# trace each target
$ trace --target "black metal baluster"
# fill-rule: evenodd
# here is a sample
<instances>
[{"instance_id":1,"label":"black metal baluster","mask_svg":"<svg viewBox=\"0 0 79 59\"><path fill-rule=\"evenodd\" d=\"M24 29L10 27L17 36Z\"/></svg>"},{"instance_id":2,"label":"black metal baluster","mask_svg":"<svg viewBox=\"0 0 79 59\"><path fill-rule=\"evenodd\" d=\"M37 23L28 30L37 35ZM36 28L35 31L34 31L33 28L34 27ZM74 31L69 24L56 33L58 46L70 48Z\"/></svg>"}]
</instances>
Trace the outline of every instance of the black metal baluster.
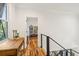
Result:
<instances>
[{"instance_id":1,"label":"black metal baluster","mask_svg":"<svg viewBox=\"0 0 79 59\"><path fill-rule=\"evenodd\" d=\"M64 53L63 49L61 52L61 56L63 56L63 51Z\"/></svg>"},{"instance_id":2,"label":"black metal baluster","mask_svg":"<svg viewBox=\"0 0 79 59\"><path fill-rule=\"evenodd\" d=\"M66 51L66 56L68 56L68 50L64 50Z\"/></svg>"},{"instance_id":3,"label":"black metal baluster","mask_svg":"<svg viewBox=\"0 0 79 59\"><path fill-rule=\"evenodd\" d=\"M57 57L58 55L63 56L63 50L60 50L58 54L57 53Z\"/></svg>"},{"instance_id":4,"label":"black metal baluster","mask_svg":"<svg viewBox=\"0 0 79 59\"><path fill-rule=\"evenodd\" d=\"M70 56L74 56L72 52L72 49L70 49Z\"/></svg>"},{"instance_id":5,"label":"black metal baluster","mask_svg":"<svg viewBox=\"0 0 79 59\"><path fill-rule=\"evenodd\" d=\"M47 36L47 56L50 56L50 52L49 45L49 36Z\"/></svg>"},{"instance_id":6,"label":"black metal baluster","mask_svg":"<svg viewBox=\"0 0 79 59\"><path fill-rule=\"evenodd\" d=\"M41 49L43 47L42 44L42 33L41 36Z\"/></svg>"}]
</instances>

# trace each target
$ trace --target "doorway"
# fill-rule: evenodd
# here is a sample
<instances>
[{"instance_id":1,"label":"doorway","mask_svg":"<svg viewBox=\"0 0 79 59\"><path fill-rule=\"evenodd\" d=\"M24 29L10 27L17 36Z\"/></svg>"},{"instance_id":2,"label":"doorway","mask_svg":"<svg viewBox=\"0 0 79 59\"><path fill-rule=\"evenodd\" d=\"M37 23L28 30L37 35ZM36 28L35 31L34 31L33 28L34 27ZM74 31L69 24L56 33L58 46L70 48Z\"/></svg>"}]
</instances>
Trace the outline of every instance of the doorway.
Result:
<instances>
[{"instance_id":1,"label":"doorway","mask_svg":"<svg viewBox=\"0 0 79 59\"><path fill-rule=\"evenodd\" d=\"M36 17L27 17L26 21L27 25L26 31L27 33L27 42L28 44L28 40L35 39L39 38L38 37L38 18Z\"/></svg>"}]
</instances>

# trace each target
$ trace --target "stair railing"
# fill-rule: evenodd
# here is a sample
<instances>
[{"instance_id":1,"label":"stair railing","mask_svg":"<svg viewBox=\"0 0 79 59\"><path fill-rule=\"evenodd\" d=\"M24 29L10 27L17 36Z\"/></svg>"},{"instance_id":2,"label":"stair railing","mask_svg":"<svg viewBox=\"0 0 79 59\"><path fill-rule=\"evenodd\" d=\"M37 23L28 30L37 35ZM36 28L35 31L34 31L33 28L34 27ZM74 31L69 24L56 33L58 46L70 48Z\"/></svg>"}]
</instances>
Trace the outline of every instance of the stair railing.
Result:
<instances>
[{"instance_id":1,"label":"stair railing","mask_svg":"<svg viewBox=\"0 0 79 59\"><path fill-rule=\"evenodd\" d=\"M58 55L62 56L74 56L74 53L72 51L74 50L70 49L67 49L60 44L56 41L50 37L44 34L41 34L41 48L43 48L43 36L47 37L46 38L46 46L47 56L50 56L50 44L49 40L51 40L55 43L64 50L59 50L59 51L56 55L56 51L52 51L52 54L53 52L55 56L59 56ZM74 52L78 54L78 52L74 51ZM63 55L63 52L65 52L65 54Z\"/></svg>"}]
</instances>

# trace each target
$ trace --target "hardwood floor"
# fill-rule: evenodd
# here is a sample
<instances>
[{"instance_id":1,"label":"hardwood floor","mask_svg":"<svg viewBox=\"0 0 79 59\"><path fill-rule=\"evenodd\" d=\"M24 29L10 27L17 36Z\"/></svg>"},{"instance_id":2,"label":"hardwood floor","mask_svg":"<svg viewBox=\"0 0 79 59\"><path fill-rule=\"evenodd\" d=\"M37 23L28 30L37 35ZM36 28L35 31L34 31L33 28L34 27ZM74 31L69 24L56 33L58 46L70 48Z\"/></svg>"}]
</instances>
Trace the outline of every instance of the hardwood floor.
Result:
<instances>
[{"instance_id":1,"label":"hardwood floor","mask_svg":"<svg viewBox=\"0 0 79 59\"><path fill-rule=\"evenodd\" d=\"M38 45L37 37L31 37L29 41L28 40L28 45L26 49L24 49L25 53L24 51L23 56L46 56L45 50L43 48L39 48Z\"/></svg>"}]
</instances>

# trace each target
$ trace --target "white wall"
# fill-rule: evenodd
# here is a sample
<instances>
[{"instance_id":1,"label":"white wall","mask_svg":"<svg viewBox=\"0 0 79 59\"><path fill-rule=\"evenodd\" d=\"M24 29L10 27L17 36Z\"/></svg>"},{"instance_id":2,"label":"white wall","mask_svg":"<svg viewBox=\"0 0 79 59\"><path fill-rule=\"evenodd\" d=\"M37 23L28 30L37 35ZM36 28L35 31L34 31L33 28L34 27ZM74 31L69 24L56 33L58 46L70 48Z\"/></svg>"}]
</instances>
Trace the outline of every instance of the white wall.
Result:
<instances>
[{"instance_id":1,"label":"white wall","mask_svg":"<svg viewBox=\"0 0 79 59\"><path fill-rule=\"evenodd\" d=\"M50 12L40 11L37 9L22 8L16 7L15 9L15 17L16 15L15 20L16 22L13 23L13 21L14 19L12 13L14 13L13 11L10 11L12 16L11 17L12 21L9 20L9 26L10 24L9 30L10 28L9 32L10 30L9 34L11 38L12 34L12 31L11 33L12 29L13 28L19 30L20 34L20 36L22 36L26 37L26 29L27 28L26 24L27 26L26 21L26 17L38 17L38 29L39 35L42 33L48 35L54 39L59 43L66 48L73 48L78 47L79 44L77 43L79 42L78 37L79 39L78 32L78 27L79 29L78 24L78 20L77 16L73 13L68 13L64 12L66 13L62 12ZM55 50L58 49L53 43L52 48L53 49ZM15 27L13 27L13 25L14 23ZM40 37L39 39L39 44L40 42Z\"/></svg>"},{"instance_id":2,"label":"white wall","mask_svg":"<svg viewBox=\"0 0 79 59\"><path fill-rule=\"evenodd\" d=\"M38 12L36 12L36 10L29 9L25 8L17 8L16 6L16 29L19 30L20 34L20 36L27 38L26 36L27 36L26 30L27 32L26 28L27 30L27 25L26 21L27 17L34 17L38 18L39 16ZM26 40L25 41L26 43Z\"/></svg>"},{"instance_id":3,"label":"white wall","mask_svg":"<svg viewBox=\"0 0 79 59\"><path fill-rule=\"evenodd\" d=\"M15 21L16 23L15 18L15 8L14 4L9 3L8 5L7 3L7 12L8 10L7 14L8 26L8 38L13 38L13 32L12 32L15 27L14 28L15 24Z\"/></svg>"},{"instance_id":4,"label":"white wall","mask_svg":"<svg viewBox=\"0 0 79 59\"><path fill-rule=\"evenodd\" d=\"M35 17L27 17L26 21L28 24L28 26L33 25L34 26L38 26L38 19Z\"/></svg>"},{"instance_id":5,"label":"white wall","mask_svg":"<svg viewBox=\"0 0 79 59\"><path fill-rule=\"evenodd\" d=\"M30 10L22 8L16 8L16 23L17 27L16 27L20 32L20 36L26 36L26 30L27 26L26 21L27 17L37 17L38 19L38 15L36 11L32 10ZM18 24L19 24L19 25L18 26Z\"/></svg>"},{"instance_id":6,"label":"white wall","mask_svg":"<svg viewBox=\"0 0 79 59\"><path fill-rule=\"evenodd\" d=\"M79 46L75 43L78 41L78 35L77 37L78 30L76 29L78 29L77 25L78 25L77 21L78 23L77 19L78 20L75 14L73 13L58 13L52 12L54 13L48 13L44 14L44 18L43 16L44 19L40 19L38 25L39 23L39 33L42 33L47 35L51 37L59 43L66 48L75 48ZM56 50L58 50L58 48L56 44L54 42L53 44L51 43L52 44L51 47L52 45L51 49Z\"/></svg>"}]
</instances>

